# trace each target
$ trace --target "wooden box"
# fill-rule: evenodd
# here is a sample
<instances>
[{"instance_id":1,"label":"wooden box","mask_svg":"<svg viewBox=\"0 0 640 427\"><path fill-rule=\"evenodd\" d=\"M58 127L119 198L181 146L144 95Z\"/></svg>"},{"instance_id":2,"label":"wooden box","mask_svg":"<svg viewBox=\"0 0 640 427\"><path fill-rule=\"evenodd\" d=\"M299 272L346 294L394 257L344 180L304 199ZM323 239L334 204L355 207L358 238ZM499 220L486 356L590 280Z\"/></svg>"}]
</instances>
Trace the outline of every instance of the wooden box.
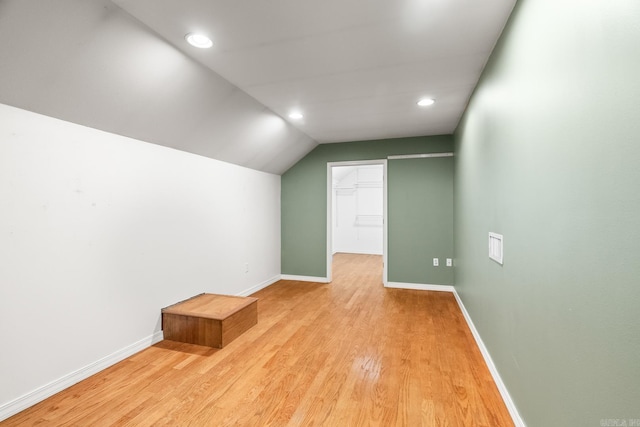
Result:
<instances>
[{"instance_id":1,"label":"wooden box","mask_svg":"<svg viewBox=\"0 0 640 427\"><path fill-rule=\"evenodd\" d=\"M257 298L232 296L212 294L201 294L187 300L162 309L162 327L164 334L164 339L218 348L222 348L257 323Z\"/></svg>"}]
</instances>

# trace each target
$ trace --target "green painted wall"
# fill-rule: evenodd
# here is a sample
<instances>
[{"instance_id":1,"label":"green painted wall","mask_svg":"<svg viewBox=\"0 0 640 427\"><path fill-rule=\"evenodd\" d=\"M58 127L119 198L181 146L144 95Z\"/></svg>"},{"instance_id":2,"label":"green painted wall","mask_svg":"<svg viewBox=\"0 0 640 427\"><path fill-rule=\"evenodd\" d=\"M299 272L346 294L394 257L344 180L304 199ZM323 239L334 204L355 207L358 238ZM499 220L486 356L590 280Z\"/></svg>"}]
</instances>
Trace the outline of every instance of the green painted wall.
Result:
<instances>
[{"instance_id":1,"label":"green painted wall","mask_svg":"<svg viewBox=\"0 0 640 427\"><path fill-rule=\"evenodd\" d=\"M388 271L389 281L411 283L453 285L453 268L446 267L445 258L453 258L453 157L446 158L434 158L391 160L388 163ZM437 268L433 266L432 258L439 258L440 264Z\"/></svg>"},{"instance_id":2,"label":"green painted wall","mask_svg":"<svg viewBox=\"0 0 640 427\"><path fill-rule=\"evenodd\" d=\"M433 136L320 145L285 173L282 177L282 274L326 277L326 182L327 162L383 159L390 155L450 152L453 148L453 136ZM451 284L453 271L443 266L438 268L449 271L435 275L426 265L430 258L451 256L452 227L451 221L441 224L442 230L435 234L432 227L422 226L415 230L417 211L413 216L402 212L402 206L410 207L402 198L407 191L414 190L418 209L427 206L422 199L430 195L443 196L444 200L422 213L425 217L437 210L447 212L452 197L446 195L447 188L451 188L452 162L446 159L428 159L435 163L425 163L424 171L420 171L421 160L390 160L388 174L389 214L389 280L416 283ZM410 234L412 239L404 244L396 243L394 235L400 236L401 241ZM414 178L435 179L441 186L425 181L413 181ZM392 196L400 204L394 209ZM440 219L445 215L441 213L434 216ZM434 236L443 240L435 241ZM425 252L417 252L416 247Z\"/></svg>"},{"instance_id":3,"label":"green painted wall","mask_svg":"<svg viewBox=\"0 0 640 427\"><path fill-rule=\"evenodd\" d=\"M602 420L640 420L640 3L636 0L596 1L520 0L485 70L456 134L455 196L456 286L527 426L600 426ZM505 235L504 267L489 260L487 254L487 233L491 230Z\"/></svg>"}]
</instances>

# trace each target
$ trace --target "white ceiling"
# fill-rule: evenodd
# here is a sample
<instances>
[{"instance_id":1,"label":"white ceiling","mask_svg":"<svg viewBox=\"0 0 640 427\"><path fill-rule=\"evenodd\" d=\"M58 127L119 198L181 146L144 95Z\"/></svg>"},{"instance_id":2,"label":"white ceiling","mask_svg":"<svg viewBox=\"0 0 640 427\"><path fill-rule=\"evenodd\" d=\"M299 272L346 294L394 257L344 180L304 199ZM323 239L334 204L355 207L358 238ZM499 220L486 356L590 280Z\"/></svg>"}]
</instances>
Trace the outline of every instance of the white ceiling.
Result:
<instances>
[{"instance_id":1,"label":"white ceiling","mask_svg":"<svg viewBox=\"0 0 640 427\"><path fill-rule=\"evenodd\" d=\"M316 146L316 142L225 79L186 55L109 0L0 0L0 102L9 105L93 128L267 172L281 174Z\"/></svg>"},{"instance_id":2,"label":"white ceiling","mask_svg":"<svg viewBox=\"0 0 640 427\"><path fill-rule=\"evenodd\" d=\"M117 4L178 48L241 89L320 143L426 135L449 134L453 132L492 49L514 5L515 0L261 0L112 0ZM214 41L213 49L203 50L191 47L183 39L188 31L208 34ZM427 108L417 108L416 103L420 97L435 97L436 104ZM297 122L288 118L289 112L295 109L302 111L305 117Z\"/></svg>"},{"instance_id":3,"label":"white ceiling","mask_svg":"<svg viewBox=\"0 0 640 427\"><path fill-rule=\"evenodd\" d=\"M0 102L71 122L275 174L283 173L320 143L337 142L452 133L516 0L53 0L0 0ZM210 35L215 45L206 51L192 47L184 41L184 34L198 31ZM424 96L435 97L435 105L419 109L415 101ZM299 109L306 116L298 122L287 118L291 109Z\"/></svg>"}]
</instances>

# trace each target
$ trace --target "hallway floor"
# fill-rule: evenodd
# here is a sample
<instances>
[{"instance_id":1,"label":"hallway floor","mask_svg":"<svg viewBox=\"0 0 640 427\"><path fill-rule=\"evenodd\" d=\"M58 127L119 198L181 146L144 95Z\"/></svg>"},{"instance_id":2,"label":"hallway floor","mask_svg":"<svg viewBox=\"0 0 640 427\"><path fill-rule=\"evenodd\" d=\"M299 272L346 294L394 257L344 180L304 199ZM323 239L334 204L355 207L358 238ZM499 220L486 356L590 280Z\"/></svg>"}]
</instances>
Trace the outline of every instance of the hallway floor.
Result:
<instances>
[{"instance_id":1,"label":"hallway floor","mask_svg":"<svg viewBox=\"0 0 640 427\"><path fill-rule=\"evenodd\" d=\"M293 426L312 425L335 426L513 426L512 421L452 294L445 292L417 291L384 288L382 284L382 258L374 255L335 254L333 268L333 282L329 284L281 281L252 295L258 298L258 324L221 350L163 341L20 413L0 425L100 426L105 425L166 426Z\"/></svg>"}]
</instances>

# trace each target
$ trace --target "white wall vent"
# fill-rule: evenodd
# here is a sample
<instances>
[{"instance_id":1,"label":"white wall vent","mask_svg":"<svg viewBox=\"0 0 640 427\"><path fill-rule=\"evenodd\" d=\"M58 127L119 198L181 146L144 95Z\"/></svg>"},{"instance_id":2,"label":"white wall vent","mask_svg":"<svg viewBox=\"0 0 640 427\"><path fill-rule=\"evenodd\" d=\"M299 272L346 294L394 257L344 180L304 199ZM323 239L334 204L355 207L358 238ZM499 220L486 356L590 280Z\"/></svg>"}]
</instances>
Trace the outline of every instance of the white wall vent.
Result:
<instances>
[{"instance_id":1,"label":"white wall vent","mask_svg":"<svg viewBox=\"0 0 640 427\"><path fill-rule=\"evenodd\" d=\"M503 263L503 236L497 233L489 232L489 258L493 260L502 265Z\"/></svg>"}]
</instances>

